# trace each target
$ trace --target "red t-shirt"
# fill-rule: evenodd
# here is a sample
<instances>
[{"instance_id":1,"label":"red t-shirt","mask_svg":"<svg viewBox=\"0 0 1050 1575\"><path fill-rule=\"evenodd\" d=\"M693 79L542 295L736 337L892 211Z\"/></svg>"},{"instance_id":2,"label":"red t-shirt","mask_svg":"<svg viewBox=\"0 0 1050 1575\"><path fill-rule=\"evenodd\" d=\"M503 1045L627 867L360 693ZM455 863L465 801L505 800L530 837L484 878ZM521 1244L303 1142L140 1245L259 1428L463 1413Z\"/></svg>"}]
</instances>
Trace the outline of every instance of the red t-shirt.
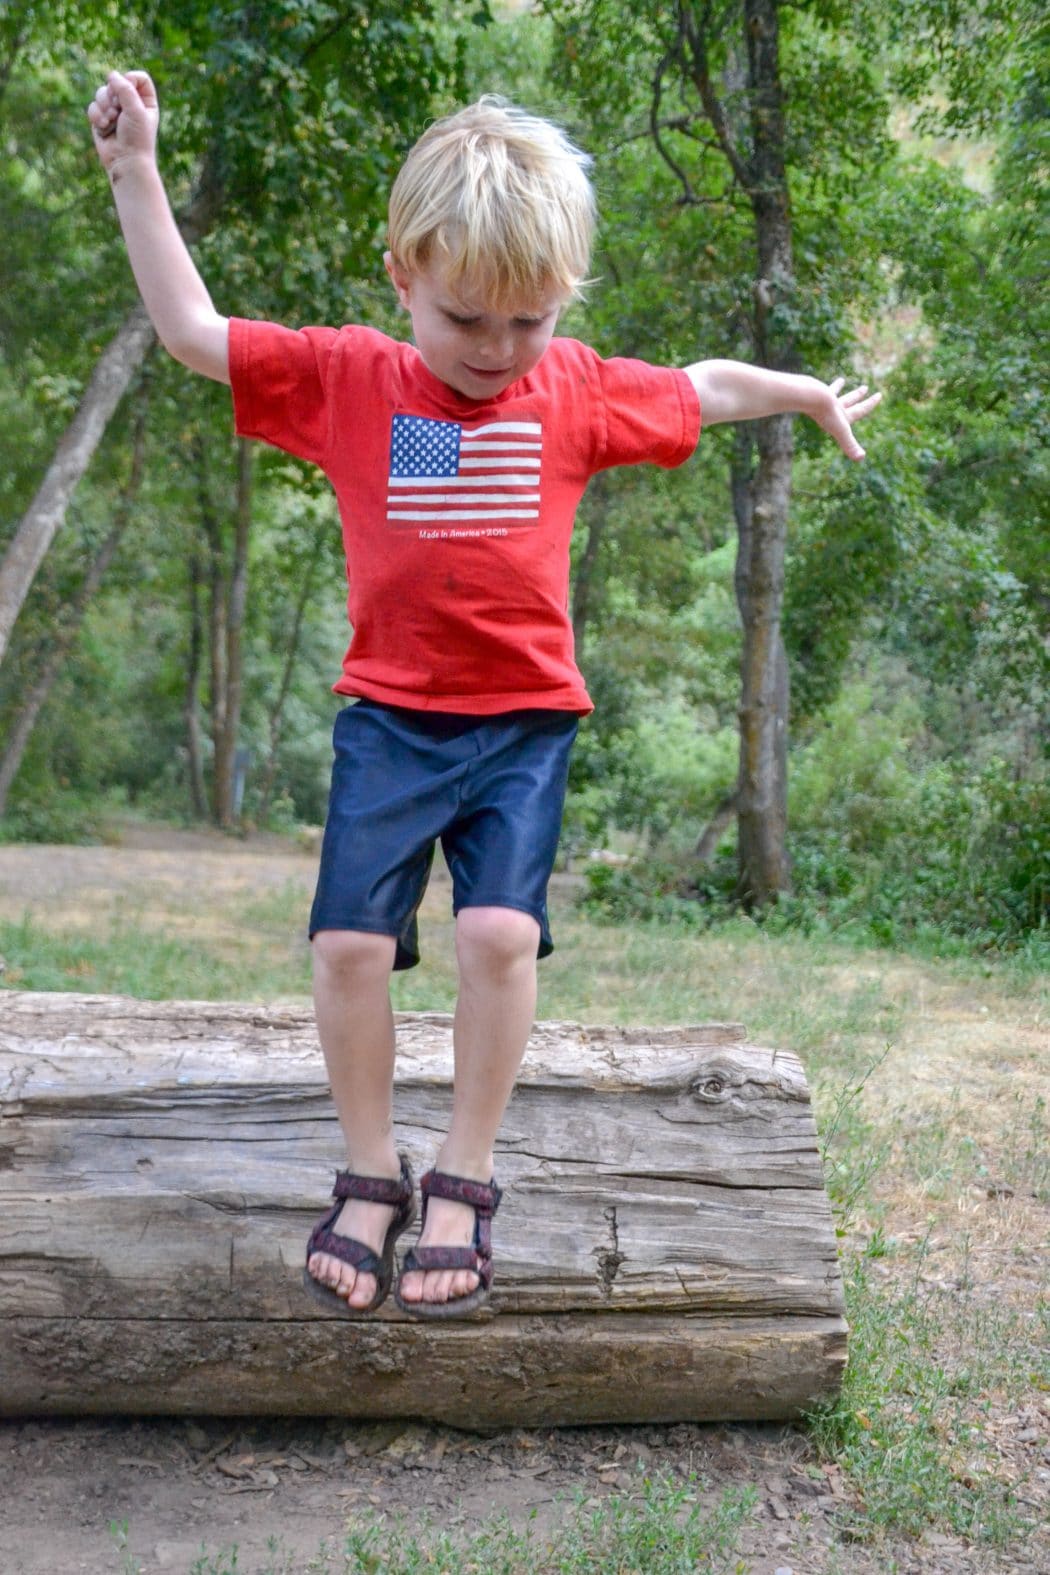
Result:
<instances>
[{"instance_id":1,"label":"red t-shirt","mask_svg":"<svg viewBox=\"0 0 1050 1575\"><path fill-rule=\"evenodd\" d=\"M287 329L264 321L230 320L230 365L237 433L271 443L323 467L337 494L346 553L352 638L335 691L418 710L490 714L521 708L563 709L584 714L593 708L575 661L569 609L569 546L576 509L589 478L604 468L647 461L674 467L692 454L700 429L699 401L686 373L627 359L605 360L576 340L554 339L534 370L494 399L479 403L457 393L430 373L415 347L365 327Z\"/></svg>"}]
</instances>

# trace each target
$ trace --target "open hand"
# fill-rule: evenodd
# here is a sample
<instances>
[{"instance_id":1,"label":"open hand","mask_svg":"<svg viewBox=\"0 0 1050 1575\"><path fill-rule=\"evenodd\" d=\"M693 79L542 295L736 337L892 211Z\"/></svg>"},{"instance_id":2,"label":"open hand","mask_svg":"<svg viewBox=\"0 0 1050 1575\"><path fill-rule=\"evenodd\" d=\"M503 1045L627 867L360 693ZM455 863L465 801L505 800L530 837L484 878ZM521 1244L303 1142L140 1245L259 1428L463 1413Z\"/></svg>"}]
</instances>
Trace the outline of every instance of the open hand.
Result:
<instances>
[{"instance_id":1,"label":"open hand","mask_svg":"<svg viewBox=\"0 0 1050 1575\"><path fill-rule=\"evenodd\" d=\"M99 88L87 111L96 150L107 173L123 157L138 155L154 156L159 115L159 107L156 89L149 75L145 71L132 70L125 75L114 71Z\"/></svg>"},{"instance_id":2,"label":"open hand","mask_svg":"<svg viewBox=\"0 0 1050 1575\"><path fill-rule=\"evenodd\" d=\"M842 392L846 379L839 377L825 387L829 397L816 409L811 412L813 418L837 443L847 457L858 461L865 457L865 452L852 431L853 424L868 415L881 401L882 393L868 394L867 385L862 385L845 393Z\"/></svg>"}]
</instances>

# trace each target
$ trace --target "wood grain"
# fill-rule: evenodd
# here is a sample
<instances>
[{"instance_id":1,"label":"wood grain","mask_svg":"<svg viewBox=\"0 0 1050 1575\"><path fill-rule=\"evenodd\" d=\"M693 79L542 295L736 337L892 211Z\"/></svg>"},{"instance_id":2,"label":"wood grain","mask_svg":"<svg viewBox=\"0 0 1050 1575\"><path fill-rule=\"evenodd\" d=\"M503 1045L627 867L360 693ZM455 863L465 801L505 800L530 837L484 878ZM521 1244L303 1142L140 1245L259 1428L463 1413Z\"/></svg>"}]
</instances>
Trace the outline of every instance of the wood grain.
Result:
<instances>
[{"instance_id":1,"label":"wood grain","mask_svg":"<svg viewBox=\"0 0 1050 1575\"><path fill-rule=\"evenodd\" d=\"M749 1044L741 1028L723 1024L659 1029L537 1024L497 1150L497 1174L506 1195L495 1224L496 1280L490 1315L479 1321L436 1328L404 1319L391 1302L373 1319L330 1316L303 1295L300 1280L305 1241L343 1156L310 1013L288 1008L0 992L0 1412L7 1415L86 1411L193 1411L443 1417L460 1425L790 1416L837 1387L846 1355L842 1287L807 1086L796 1056ZM396 1098L399 1142L418 1173L429 1164L448 1120L451 1092L451 1018L414 1013L400 1018Z\"/></svg>"}]
</instances>

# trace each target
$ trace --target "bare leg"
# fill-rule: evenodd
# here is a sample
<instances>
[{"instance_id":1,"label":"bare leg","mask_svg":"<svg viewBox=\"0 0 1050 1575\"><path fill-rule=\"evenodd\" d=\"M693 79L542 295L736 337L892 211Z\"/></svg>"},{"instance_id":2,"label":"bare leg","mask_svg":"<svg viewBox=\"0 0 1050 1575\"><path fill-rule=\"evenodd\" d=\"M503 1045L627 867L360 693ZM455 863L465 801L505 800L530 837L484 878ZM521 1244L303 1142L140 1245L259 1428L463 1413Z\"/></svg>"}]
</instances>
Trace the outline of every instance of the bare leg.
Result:
<instances>
[{"instance_id":1,"label":"bare leg","mask_svg":"<svg viewBox=\"0 0 1050 1575\"><path fill-rule=\"evenodd\" d=\"M401 1171L393 1135L392 1098L395 1044L389 984L397 944L392 937L353 931L317 931L313 941L313 982L317 1025L337 1113L347 1146L349 1168L361 1175L397 1178ZM315 1253L309 1260L309 1273L345 1297L350 1306L367 1306L375 1293L375 1276L360 1272L327 1254ZM353 1237L378 1251L395 1212L388 1206L351 1199L344 1206L333 1227L342 1235Z\"/></svg>"},{"instance_id":2,"label":"bare leg","mask_svg":"<svg viewBox=\"0 0 1050 1575\"><path fill-rule=\"evenodd\" d=\"M536 1001L536 960L540 928L533 918L517 910L495 907L463 908L457 918L457 951L461 985L454 1022L455 1078L452 1121L435 1166L448 1173L486 1182L493 1178L493 1145L515 1082L534 1017ZM430 1202L420 1246L468 1246L473 1240L475 1216L470 1206L435 1198ZM401 1277L400 1294L405 1301L449 1301L468 1294L480 1283L473 1270L412 1272Z\"/></svg>"}]
</instances>

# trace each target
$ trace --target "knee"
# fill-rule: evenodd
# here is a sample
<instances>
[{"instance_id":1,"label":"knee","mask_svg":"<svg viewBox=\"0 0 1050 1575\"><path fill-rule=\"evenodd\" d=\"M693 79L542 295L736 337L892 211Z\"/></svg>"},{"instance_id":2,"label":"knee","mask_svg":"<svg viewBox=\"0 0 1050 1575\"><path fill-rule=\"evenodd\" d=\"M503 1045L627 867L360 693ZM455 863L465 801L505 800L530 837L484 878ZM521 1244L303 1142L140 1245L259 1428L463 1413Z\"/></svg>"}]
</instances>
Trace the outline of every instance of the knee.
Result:
<instances>
[{"instance_id":1,"label":"knee","mask_svg":"<svg viewBox=\"0 0 1050 1575\"><path fill-rule=\"evenodd\" d=\"M509 972L518 967L534 964L537 956L541 929L536 920L523 911L494 907L462 908L457 918L456 934L458 955L461 968L478 970L498 974Z\"/></svg>"},{"instance_id":2,"label":"knee","mask_svg":"<svg viewBox=\"0 0 1050 1575\"><path fill-rule=\"evenodd\" d=\"M363 983L386 979L392 971L396 948L395 938L386 935L344 930L320 930L314 933L312 944L313 972L316 979L347 987L358 987Z\"/></svg>"}]
</instances>

